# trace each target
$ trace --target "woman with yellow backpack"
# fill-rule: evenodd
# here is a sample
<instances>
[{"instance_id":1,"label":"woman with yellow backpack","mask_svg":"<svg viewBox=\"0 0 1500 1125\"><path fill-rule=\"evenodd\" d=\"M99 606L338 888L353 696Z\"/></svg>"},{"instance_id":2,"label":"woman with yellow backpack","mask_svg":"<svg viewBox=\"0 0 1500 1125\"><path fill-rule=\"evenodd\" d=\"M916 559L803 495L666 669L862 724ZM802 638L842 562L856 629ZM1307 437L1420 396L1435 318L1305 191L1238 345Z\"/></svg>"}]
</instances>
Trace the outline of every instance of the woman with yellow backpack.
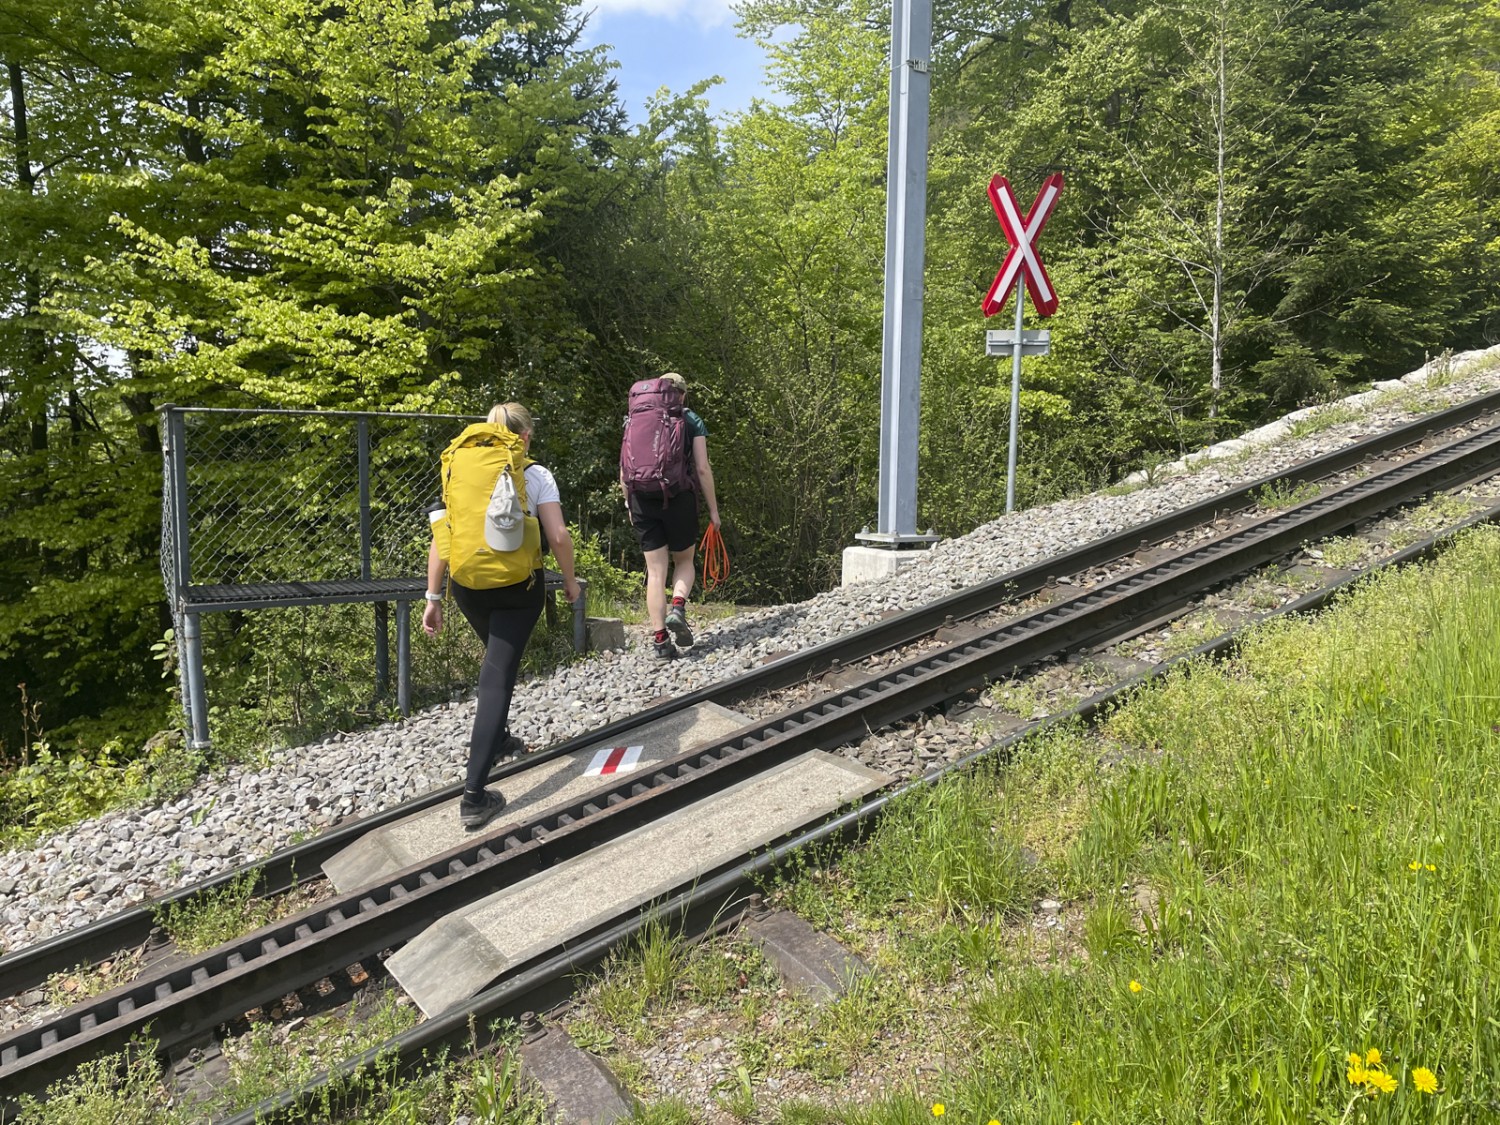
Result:
<instances>
[{"instance_id":1,"label":"woman with yellow backpack","mask_svg":"<svg viewBox=\"0 0 1500 1125\"><path fill-rule=\"evenodd\" d=\"M477 829L491 821L505 806L503 795L484 788L496 757L524 753L524 743L508 731L508 715L524 649L543 608L545 579L542 562L542 532L563 576L566 599L572 604L579 595L572 542L562 513L559 490L551 472L528 457L534 422L526 407L513 402L491 408L486 422L468 426L443 452L441 464L442 500L430 511L433 539L429 554L424 631L434 637L442 628L445 577L459 608L486 646L480 675L460 819L464 828Z\"/></svg>"}]
</instances>

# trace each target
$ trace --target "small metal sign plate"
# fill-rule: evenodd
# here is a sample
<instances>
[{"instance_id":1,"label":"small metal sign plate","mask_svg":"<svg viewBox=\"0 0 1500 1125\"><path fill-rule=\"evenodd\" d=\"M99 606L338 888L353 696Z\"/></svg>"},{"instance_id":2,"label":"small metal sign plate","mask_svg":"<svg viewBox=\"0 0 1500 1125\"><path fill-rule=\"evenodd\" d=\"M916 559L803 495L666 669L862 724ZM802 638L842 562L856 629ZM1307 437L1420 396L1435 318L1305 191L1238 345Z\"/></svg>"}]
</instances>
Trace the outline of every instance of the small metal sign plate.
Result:
<instances>
[{"instance_id":1,"label":"small metal sign plate","mask_svg":"<svg viewBox=\"0 0 1500 1125\"><path fill-rule=\"evenodd\" d=\"M1007 357L1013 355L1015 339L1015 330L987 330L986 335L986 354L990 357ZM1022 356L1048 355L1050 351L1050 329L1027 330L1022 333Z\"/></svg>"}]
</instances>

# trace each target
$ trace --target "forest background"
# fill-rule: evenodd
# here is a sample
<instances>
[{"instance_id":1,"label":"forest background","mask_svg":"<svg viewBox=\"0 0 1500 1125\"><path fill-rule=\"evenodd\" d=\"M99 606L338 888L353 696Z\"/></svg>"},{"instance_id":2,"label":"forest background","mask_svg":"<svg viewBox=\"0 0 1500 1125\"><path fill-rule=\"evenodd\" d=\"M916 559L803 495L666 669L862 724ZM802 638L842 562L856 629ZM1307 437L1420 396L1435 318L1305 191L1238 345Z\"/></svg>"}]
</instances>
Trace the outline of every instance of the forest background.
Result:
<instances>
[{"instance_id":1,"label":"forest background","mask_svg":"<svg viewBox=\"0 0 1500 1125\"><path fill-rule=\"evenodd\" d=\"M841 550L875 517L890 8L873 0L744 0L739 27L768 49L774 98L717 121L697 88L656 98L643 125L628 127L603 51L579 47L582 15L555 0L99 0L12 0L0 15L0 583L0 764L30 764L44 729L53 765L76 769L139 756L148 735L181 721L159 658L171 655L161 569L161 404L470 412L513 397L536 410L540 456L556 473L587 550L624 564L634 556L613 480L625 391L636 378L670 369L686 373L707 422L741 599L782 603L833 583ZM1017 495L1026 506L1085 491L1278 414L1414 368L1428 355L1500 341L1500 0L936 0L919 525L959 534L1003 511L1010 365L984 358L979 305L1004 249L983 186L998 171L1027 199L1048 172L1064 171L1068 186L1047 230L1045 254L1062 299L1050 357L1027 361ZM209 675L221 698L256 707L256 674L243 649L221 646Z\"/></svg>"}]
</instances>

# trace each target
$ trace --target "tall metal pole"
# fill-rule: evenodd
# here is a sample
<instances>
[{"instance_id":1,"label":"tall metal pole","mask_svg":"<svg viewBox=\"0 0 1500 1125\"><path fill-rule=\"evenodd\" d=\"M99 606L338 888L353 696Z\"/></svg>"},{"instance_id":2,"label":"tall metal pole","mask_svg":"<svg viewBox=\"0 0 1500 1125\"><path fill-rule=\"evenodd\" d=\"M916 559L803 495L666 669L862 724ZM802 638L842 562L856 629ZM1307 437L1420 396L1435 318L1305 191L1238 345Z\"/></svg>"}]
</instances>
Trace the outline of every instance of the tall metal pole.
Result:
<instances>
[{"instance_id":1,"label":"tall metal pole","mask_svg":"<svg viewBox=\"0 0 1500 1125\"><path fill-rule=\"evenodd\" d=\"M1015 338L1013 346L1013 369L1010 408L1006 509L1007 513L1013 511L1015 502L1015 482L1018 442L1019 397L1023 349L1024 281L1025 268L1018 272L1015 290L1016 300Z\"/></svg>"},{"instance_id":2,"label":"tall metal pole","mask_svg":"<svg viewBox=\"0 0 1500 1125\"><path fill-rule=\"evenodd\" d=\"M930 94L931 0L893 0L888 171L878 533L870 537L895 545L903 540L926 541L916 535L918 442L923 299L925 204Z\"/></svg>"}]
</instances>

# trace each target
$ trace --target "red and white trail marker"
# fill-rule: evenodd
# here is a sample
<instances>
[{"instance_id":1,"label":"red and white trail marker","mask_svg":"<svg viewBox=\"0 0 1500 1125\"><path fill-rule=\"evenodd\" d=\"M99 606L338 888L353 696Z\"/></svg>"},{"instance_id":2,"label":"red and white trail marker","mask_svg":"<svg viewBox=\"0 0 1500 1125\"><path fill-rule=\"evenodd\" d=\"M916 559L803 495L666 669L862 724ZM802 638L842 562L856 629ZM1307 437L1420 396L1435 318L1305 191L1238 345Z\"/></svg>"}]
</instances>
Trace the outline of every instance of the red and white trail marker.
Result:
<instances>
[{"instance_id":1,"label":"red and white trail marker","mask_svg":"<svg viewBox=\"0 0 1500 1125\"><path fill-rule=\"evenodd\" d=\"M983 312L986 317L996 314L1004 307L1019 278L1023 278L1035 309L1041 316L1052 316L1057 309L1058 297L1035 246L1064 186L1062 173L1052 173L1044 182L1041 191L1023 221L1017 200L1007 180L999 175L992 177L988 190L990 200L1011 248L984 301Z\"/></svg>"},{"instance_id":2,"label":"red and white trail marker","mask_svg":"<svg viewBox=\"0 0 1500 1125\"><path fill-rule=\"evenodd\" d=\"M588 777L604 776L633 771L636 767L643 749L641 745L627 747L623 746L601 749L593 757L584 775Z\"/></svg>"}]
</instances>

